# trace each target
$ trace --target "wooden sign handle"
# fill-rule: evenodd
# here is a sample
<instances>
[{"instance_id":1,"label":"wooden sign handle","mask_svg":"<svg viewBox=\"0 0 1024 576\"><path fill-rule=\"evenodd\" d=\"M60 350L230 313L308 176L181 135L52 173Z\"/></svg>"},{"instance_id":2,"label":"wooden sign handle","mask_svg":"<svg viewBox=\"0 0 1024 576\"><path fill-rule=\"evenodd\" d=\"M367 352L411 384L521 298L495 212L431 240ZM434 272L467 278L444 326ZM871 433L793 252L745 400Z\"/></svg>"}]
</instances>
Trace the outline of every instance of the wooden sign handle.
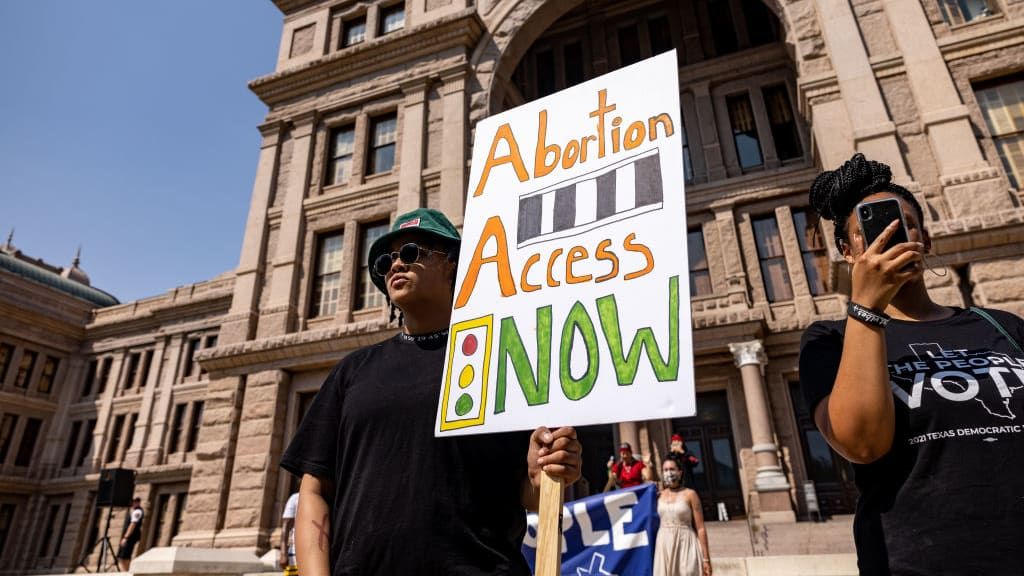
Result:
<instances>
[{"instance_id":1,"label":"wooden sign handle","mask_svg":"<svg viewBox=\"0 0 1024 576\"><path fill-rule=\"evenodd\" d=\"M561 515L563 507L564 486L562 480L550 476L543 472L541 476L539 509L538 513L537 552L535 566L535 576L560 576L560 570L562 531Z\"/></svg>"}]
</instances>

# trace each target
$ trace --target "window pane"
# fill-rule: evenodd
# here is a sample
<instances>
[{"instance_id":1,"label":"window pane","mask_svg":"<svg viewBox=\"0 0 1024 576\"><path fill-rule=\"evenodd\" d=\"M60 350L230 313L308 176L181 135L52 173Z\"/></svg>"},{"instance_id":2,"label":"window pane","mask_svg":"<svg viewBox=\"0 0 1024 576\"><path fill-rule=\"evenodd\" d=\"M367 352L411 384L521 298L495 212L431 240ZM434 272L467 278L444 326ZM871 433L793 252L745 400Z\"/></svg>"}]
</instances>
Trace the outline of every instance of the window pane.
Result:
<instances>
[{"instance_id":1,"label":"window pane","mask_svg":"<svg viewBox=\"0 0 1024 576\"><path fill-rule=\"evenodd\" d=\"M714 45L717 55L724 55L736 51L738 47L732 15L729 6L729 0L707 0L709 14L711 22Z\"/></svg>"},{"instance_id":2,"label":"window pane","mask_svg":"<svg viewBox=\"0 0 1024 576\"><path fill-rule=\"evenodd\" d=\"M351 175L351 163L354 146L354 126L348 126L333 130L331 140L331 155L328 166L326 180L327 185L346 183Z\"/></svg>"},{"instance_id":3,"label":"window pane","mask_svg":"<svg viewBox=\"0 0 1024 576\"><path fill-rule=\"evenodd\" d=\"M16 509L14 504L4 504L0 506L0 557L4 556L5 547L8 535L11 533L13 526L13 521Z\"/></svg>"},{"instance_id":4,"label":"window pane","mask_svg":"<svg viewBox=\"0 0 1024 576\"><path fill-rule=\"evenodd\" d=\"M167 453L172 454L177 452L181 443L183 431L186 404L177 404L174 410L170 438Z\"/></svg>"},{"instance_id":5,"label":"window pane","mask_svg":"<svg viewBox=\"0 0 1024 576\"><path fill-rule=\"evenodd\" d=\"M694 175L692 165L690 151L686 134L685 126L681 126L679 133L682 138L683 159L684 167L684 179L686 183L692 183L694 179Z\"/></svg>"},{"instance_id":6,"label":"window pane","mask_svg":"<svg viewBox=\"0 0 1024 576\"><path fill-rule=\"evenodd\" d=\"M370 247L375 240L385 234L389 228L387 222L365 226L362 233L359 264L359 281L357 287L357 295L355 306L356 310L383 306L385 302L384 294L380 292L372 282L367 262Z\"/></svg>"},{"instance_id":7,"label":"window pane","mask_svg":"<svg viewBox=\"0 0 1024 576\"><path fill-rule=\"evenodd\" d=\"M713 289L709 272L707 271L690 271L690 296L706 296L713 293Z\"/></svg>"},{"instance_id":8,"label":"window pane","mask_svg":"<svg viewBox=\"0 0 1024 576\"><path fill-rule=\"evenodd\" d=\"M584 81L585 77L585 66L583 57L582 46L581 42L575 42L567 45L563 48L565 74L567 87L572 86Z\"/></svg>"},{"instance_id":9,"label":"window pane","mask_svg":"<svg viewBox=\"0 0 1024 576\"><path fill-rule=\"evenodd\" d=\"M634 24L618 29L618 35L619 49L621 65L624 66L637 62L642 59L639 36L636 24Z\"/></svg>"},{"instance_id":10,"label":"window pane","mask_svg":"<svg viewBox=\"0 0 1024 576\"><path fill-rule=\"evenodd\" d=\"M37 388L40 393L45 394L49 394L51 391L55 375L59 366L59 359L47 356L45 359L41 376Z\"/></svg>"},{"instance_id":11,"label":"window pane","mask_svg":"<svg viewBox=\"0 0 1024 576\"><path fill-rule=\"evenodd\" d=\"M556 89L554 54L552 50L548 49L537 53L535 58L536 66L537 86L538 96L545 96L553 93Z\"/></svg>"},{"instance_id":12,"label":"window pane","mask_svg":"<svg viewBox=\"0 0 1024 576\"><path fill-rule=\"evenodd\" d=\"M656 55L673 49L673 43L669 21L666 16L659 16L648 21L648 29L650 41L651 54Z\"/></svg>"},{"instance_id":13,"label":"window pane","mask_svg":"<svg viewBox=\"0 0 1024 576\"><path fill-rule=\"evenodd\" d=\"M1019 189L1024 185L1024 80L1015 80L977 91L976 95L999 155L1012 186Z\"/></svg>"},{"instance_id":14,"label":"window pane","mask_svg":"<svg viewBox=\"0 0 1024 576\"><path fill-rule=\"evenodd\" d=\"M828 292L829 263L826 246L820 230L820 217L815 213L803 210L793 211L793 219L807 277L810 291L814 295L820 295Z\"/></svg>"},{"instance_id":15,"label":"window pane","mask_svg":"<svg viewBox=\"0 0 1024 576\"><path fill-rule=\"evenodd\" d=\"M62 461L62 468L69 468L73 460L75 449L80 435L82 422L80 421L73 422L70 434L67 443Z\"/></svg>"},{"instance_id":16,"label":"window pane","mask_svg":"<svg viewBox=\"0 0 1024 576\"><path fill-rule=\"evenodd\" d=\"M702 270L708 268L704 240L702 230L696 229L688 232L687 238L688 242L688 252L689 266L691 270Z\"/></svg>"},{"instance_id":17,"label":"window pane","mask_svg":"<svg viewBox=\"0 0 1024 576\"><path fill-rule=\"evenodd\" d=\"M321 238L321 242L317 267L317 274L319 275L337 272L341 271L343 240L343 234L332 234Z\"/></svg>"},{"instance_id":18,"label":"window pane","mask_svg":"<svg viewBox=\"0 0 1024 576\"><path fill-rule=\"evenodd\" d=\"M194 403L190 422L188 435L186 443L186 452L193 452L197 446L198 436L200 430L204 408L204 401L198 401Z\"/></svg>"},{"instance_id":19,"label":"window pane","mask_svg":"<svg viewBox=\"0 0 1024 576\"><path fill-rule=\"evenodd\" d=\"M75 464L76 468L82 466L91 455L91 452L93 444L93 435L95 430L96 422L95 418L86 422L83 435L82 448L79 454L77 462Z\"/></svg>"},{"instance_id":20,"label":"window pane","mask_svg":"<svg viewBox=\"0 0 1024 576\"><path fill-rule=\"evenodd\" d=\"M0 421L0 464L3 464L6 460L13 438L14 431L18 420L18 416L11 414L5 414Z\"/></svg>"},{"instance_id":21,"label":"window pane","mask_svg":"<svg viewBox=\"0 0 1024 576\"><path fill-rule=\"evenodd\" d=\"M87 367L81 395L83 397L89 396L91 394L93 385L95 381L96 373L98 364L96 360L91 360Z\"/></svg>"},{"instance_id":22,"label":"window pane","mask_svg":"<svg viewBox=\"0 0 1024 576\"><path fill-rule=\"evenodd\" d=\"M104 462L108 463L114 461L118 455L121 437L125 422L125 415L122 414L115 417L111 430L108 442L107 451Z\"/></svg>"},{"instance_id":23,"label":"window pane","mask_svg":"<svg viewBox=\"0 0 1024 576\"><path fill-rule=\"evenodd\" d=\"M35 418L28 418L25 426L23 432L17 455L14 462L15 466L27 466L31 463L42 423L42 420Z\"/></svg>"},{"instance_id":24,"label":"window pane","mask_svg":"<svg viewBox=\"0 0 1024 576\"><path fill-rule=\"evenodd\" d=\"M385 34L404 28L405 14L403 5L397 5L381 11L382 24L381 25L381 33Z\"/></svg>"},{"instance_id":25,"label":"window pane","mask_svg":"<svg viewBox=\"0 0 1024 576\"><path fill-rule=\"evenodd\" d=\"M716 438L711 441L715 465L715 477L719 488L738 488L738 480L736 463L729 438Z\"/></svg>"},{"instance_id":26,"label":"window pane","mask_svg":"<svg viewBox=\"0 0 1024 576\"><path fill-rule=\"evenodd\" d=\"M359 18L361 19L352 20L344 23L344 37L343 46L347 47L353 45L363 42L365 40L366 24L365 18Z\"/></svg>"},{"instance_id":27,"label":"window pane","mask_svg":"<svg viewBox=\"0 0 1024 576\"><path fill-rule=\"evenodd\" d=\"M397 118L395 114L391 114L374 119L372 126L371 151L368 173L372 174L390 171L394 164Z\"/></svg>"},{"instance_id":28,"label":"window pane","mask_svg":"<svg viewBox=\"0 0 1024 576\"><path fill-rule=\"evenodd\" d=\"M740 95L729 97L727 103L734 140L741 168L746 169L761 166L763 162L757 131L752 108L748 94L744 93Z\"/></svg>"},{"instance_id":29,"label":"window pane","mask_svg":"<svg viewBox=\"0 0 1024 576\"><path fill-rule=\"evenodd\" d=\"M776 17L767 6L763 0L741 0L742 9L747 26L748 35L752 46L758 46L777 41L779 36Z\"/></svg>"},{"instance_id":30,"label":"window pane","mask_svg":"<svg viewBox=\"0 0 1024 576\"><path fill-rule=\"evenodd\" d=\"M27 388L38 354L32 351L24 350L20 361L14 383L14 386L20 388Z\"/></svg>"},{"instance_id":31,"label":"window pane","mask_svg":"<svg viewBox=\"0 0 1024 576\"><path fill-rule=\"evenodd\" d=\"M14 350L13 346L6 344L2 344L0 347L0 384L2 384L13 356Z\"/></svg>"},{"instance_id":32,"label":"window pane","mask_svg":"<svg viewBox=\"0 0 1024 576\"><path fill-rule=\"evenodd\" d=\"M782 161L802 157L802 149L796 123L786 87L782 84L776 86L765 88L763 92L773 138L778 156Z\"/></svg>"},{"instance_id":33,"label":"window pane","mask_svg":"<svg viewBox=\"0 0 1024 576\"><path fill-rule=\"evenodd\" d=\"M765 286L767 299L771 302L792 299L793 295L783 251L782 243L776 218L771 216L754 219L752 223L754 231L758 255L761 260L760 266Z\"/></svg>"}]
</instances>

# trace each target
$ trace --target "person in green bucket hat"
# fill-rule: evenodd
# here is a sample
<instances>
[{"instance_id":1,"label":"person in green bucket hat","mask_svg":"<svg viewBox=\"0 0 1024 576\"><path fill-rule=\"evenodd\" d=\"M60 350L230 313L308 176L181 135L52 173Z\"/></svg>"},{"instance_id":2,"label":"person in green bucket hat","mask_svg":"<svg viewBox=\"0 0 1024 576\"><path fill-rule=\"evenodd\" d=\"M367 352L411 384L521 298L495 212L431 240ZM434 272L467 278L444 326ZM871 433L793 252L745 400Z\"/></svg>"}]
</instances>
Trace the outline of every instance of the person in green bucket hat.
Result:
<instances>
[{"instance_id":1,"label":"person in green bucket hat","mask_svg":"<svg viewBox=\"0 0 1024 576\"><path fill-rule=\"evenodd\" d=\"M497 434L435 438L433 431L440 392L460 243L460 233L440 211L420 208L397 217L389 232L370 245L369 262L373 284L387 296L393 321L397 311L402 331L391 339L349 353L328 376L283 457L280 466L301 478L295 543L302 576L354 574L483 575L529 575L529 568L520 550L526 527L525 509L537 509L542 471L572 484L580 477L581 446L572 427Z\"/></svg>"}]
</instances>

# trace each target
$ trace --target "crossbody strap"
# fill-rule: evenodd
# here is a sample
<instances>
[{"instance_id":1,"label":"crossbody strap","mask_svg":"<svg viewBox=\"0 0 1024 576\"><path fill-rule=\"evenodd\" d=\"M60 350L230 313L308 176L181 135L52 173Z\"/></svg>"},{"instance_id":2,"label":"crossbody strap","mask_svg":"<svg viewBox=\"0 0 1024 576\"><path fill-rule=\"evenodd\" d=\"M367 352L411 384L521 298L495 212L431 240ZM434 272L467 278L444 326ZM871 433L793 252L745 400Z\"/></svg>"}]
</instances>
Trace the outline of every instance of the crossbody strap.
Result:
<instances>
[{"instance_id":1,"label":"crossbody strap","mask_svg":"<svg viewBox=\"0 0 1024 576\"><path fill-rule=\"evenodd\" d=\"M986 320L1000 332L1011 344L1016 351L1024 357L1024 350L1010 334L1005 330L1003 326L988 313L980 308L971 306L970 311L980 316Z\"/></svg>"}]
</instances>

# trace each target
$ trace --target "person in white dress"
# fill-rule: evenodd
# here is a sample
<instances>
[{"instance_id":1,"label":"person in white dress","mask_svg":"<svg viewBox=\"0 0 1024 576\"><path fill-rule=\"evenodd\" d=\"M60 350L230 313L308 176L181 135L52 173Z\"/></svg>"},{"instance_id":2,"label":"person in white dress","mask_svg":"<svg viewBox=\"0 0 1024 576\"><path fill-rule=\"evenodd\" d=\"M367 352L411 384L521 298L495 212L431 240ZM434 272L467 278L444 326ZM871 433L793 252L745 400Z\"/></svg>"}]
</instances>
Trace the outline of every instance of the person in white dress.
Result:
<instances>
[{"instance_id":1,"label":"person in white dress","mask_svg":"<svg viewBox=\"0 0 1024 576\"><path fill-rule=\"evenodd\" d=\"M662 476L665 488L660 492L658 500L658 513L660 517L660 526L656 539L653 576L711 576L712 572L706 532L700 499L697 492L683 486L683 473L674 459L666 459L662 466Z\"/></svg>"}]
</instances>

